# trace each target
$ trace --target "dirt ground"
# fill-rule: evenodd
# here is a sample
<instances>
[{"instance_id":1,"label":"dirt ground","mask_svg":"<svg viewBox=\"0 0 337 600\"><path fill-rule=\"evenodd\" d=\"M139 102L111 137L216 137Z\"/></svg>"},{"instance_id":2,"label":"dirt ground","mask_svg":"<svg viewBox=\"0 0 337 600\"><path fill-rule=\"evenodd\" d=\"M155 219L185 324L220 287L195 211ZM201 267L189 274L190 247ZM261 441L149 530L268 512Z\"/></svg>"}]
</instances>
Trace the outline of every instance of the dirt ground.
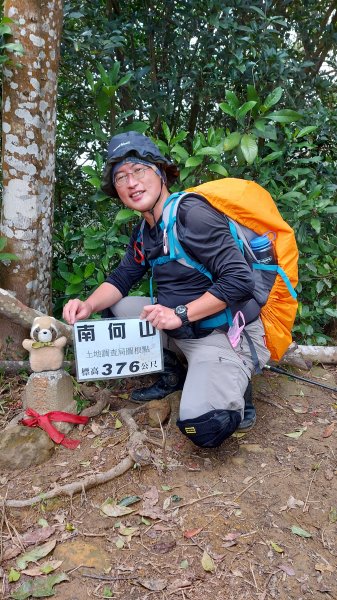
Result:
<instances>
[{"instance_id":1,"label":"dirt ground","mask_svg":"<svg viewBox=\"0 0 337 600\"><path fill-rule=\"evenodd\" d=\"M41 563L48 563L53 575L64 574L51 590L56 600L81 600L85 598L169 599L294 600L337 598L337 394L272 373L265 373L254 378L253 385L258 417L257 424L251 432L232 437L217 449L199 449L181 435L175 424L179 402L173 399L171 416L162 429L138 423L150 439L151 463L146 466L135 466L116 479L76 495L37 502L31 507L1 509L2 597L27 598L33 596L16 592L23 584L39 578ZM58 446L49 462L25 471L0 473L0 496L9 500L29 498L70 482L79 481L91 474L108 470L127 456L128 430L116 411L123 407L136 407L127 399L131 386L148 383L149 379L110 382L112 403L100 416L91 419L82 432L74 428L70 437L82 440L76 451ZM0 407L3 427L19 410L24 381L14 377L1 382ZM47 556L27 566L36 570L30 575L21 573L19 581L8 582L19 572L18 557L49 542L55 544ZM321 383L336 387L336 368L315 366L310 372L296 372Z\"/></svg>"}]
</instances>

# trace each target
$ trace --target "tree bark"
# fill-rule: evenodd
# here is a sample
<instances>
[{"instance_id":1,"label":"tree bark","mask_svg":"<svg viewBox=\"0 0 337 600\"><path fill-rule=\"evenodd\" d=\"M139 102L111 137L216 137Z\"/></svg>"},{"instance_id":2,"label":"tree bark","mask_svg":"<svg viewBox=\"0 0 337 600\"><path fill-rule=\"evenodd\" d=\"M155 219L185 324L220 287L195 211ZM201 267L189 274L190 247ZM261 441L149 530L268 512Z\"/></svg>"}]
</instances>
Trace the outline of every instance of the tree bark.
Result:
<instances>
[{"instance_id":1,"label":"tree bark","mask_svg":"<svg viewBox=\"0 0 337 600\"><path fill-rule=\"evenodd\" d=\"M12 19L13 40L21 43L25 52L21 58L14 57L12 63L4 68L3 89L3 113L2 117L3 139L2 161L3 167L3 200L0 231L8 240L7 250L17 255L20 260L7 266L0 264L0 281L3 287L13 292L16 297L32 308L49 314L51 310L51 278L53 203L55 164L55 140L57 77L59 60L59 49L62 19L62 0L48 3L44 0L4 0L4 16ZM18 347L27 332L3 320L1 325L0 355L3 350L6 337L10 336L13 340L13 347Z\"/></svg>"},{"instance_id":2,"label":"tree bark","mask_svg":"<svg viewBox=\"0 0 337 600\"><path fill-rule=\"evenodd\" d=\"M19 325L25 332L25 337L29 336L29 332L34 318L42 315L43 313L27 306L20 302L16 297L6 290L0 288L0 316L4 322L6 321L11 328L15 324ZM72 343L72 327L60 321L57 321L57 325L60 335L64 335L67 339L68 343Z\"/></svg>"}]
</instances>

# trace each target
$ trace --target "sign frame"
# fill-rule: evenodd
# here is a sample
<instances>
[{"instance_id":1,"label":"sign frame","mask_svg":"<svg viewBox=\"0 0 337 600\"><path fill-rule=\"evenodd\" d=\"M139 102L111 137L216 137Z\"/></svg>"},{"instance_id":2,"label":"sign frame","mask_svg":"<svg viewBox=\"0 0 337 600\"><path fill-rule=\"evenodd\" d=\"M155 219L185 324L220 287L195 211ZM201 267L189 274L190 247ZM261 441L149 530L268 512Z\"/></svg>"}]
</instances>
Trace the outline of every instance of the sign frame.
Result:
<instances>
[{"instance_id":1,"label":"sign frame","mask_svg":"<svg viewBox=\"0 0 337 600\"><path fill-rule=\"evenodd\" d=\"M163 348L161 331L155 328L150 322L137 318L127 317L115 318L78 320L73 327L73 341L76 369L76 379L80 382L128 378L163 372L164 367ZM106 335L103 341L101 337L104 331ZM130 337L133 341L130 344ZM147 340L147 345L143 340ZM90 355L85 356L85 352Z\"/></svg>"}]
</instances>

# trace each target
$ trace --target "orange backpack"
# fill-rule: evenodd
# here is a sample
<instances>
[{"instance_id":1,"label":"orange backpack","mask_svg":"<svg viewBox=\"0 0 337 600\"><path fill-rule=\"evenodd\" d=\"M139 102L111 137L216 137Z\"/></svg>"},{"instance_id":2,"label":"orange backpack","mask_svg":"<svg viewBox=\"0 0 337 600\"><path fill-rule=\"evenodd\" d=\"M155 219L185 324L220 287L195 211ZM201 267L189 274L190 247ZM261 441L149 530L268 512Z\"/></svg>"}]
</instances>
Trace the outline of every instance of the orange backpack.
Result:
<instances>
[{"instance_id":1,"label":"orange backpack","mask_svg":"<svg viewBox=\"0 0 337 600\"><path fill-rule=\"evenodd\" d=\"M278 266L273 268L277 273L276 278L266 303L262 308L261 315L266 335L266 343L273 360L280 360L292 341L291 332L297 310L296 293L294 289L298 281L297 263L298 259L298 251L293 230L282 218L270 194L261 186L253 181L231 178L227 178L208 182L185 191L195 193L202 196L215 208L237 223L251 230L257 235L262 235L271 231L275 233L274 248ZM255 268L261 268L257 264Z\"/></svg>"}]
</instances>

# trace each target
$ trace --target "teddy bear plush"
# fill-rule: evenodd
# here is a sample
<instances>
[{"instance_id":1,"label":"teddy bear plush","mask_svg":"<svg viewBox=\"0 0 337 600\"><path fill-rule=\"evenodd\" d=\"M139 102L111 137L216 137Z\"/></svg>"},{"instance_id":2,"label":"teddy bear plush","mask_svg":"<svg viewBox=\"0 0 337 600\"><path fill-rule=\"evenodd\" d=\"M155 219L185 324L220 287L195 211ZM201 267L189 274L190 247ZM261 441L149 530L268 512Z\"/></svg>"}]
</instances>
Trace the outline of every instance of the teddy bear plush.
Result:
<instances>
[{"instance_id":1,"label":"teddy bear plush","mask_svg":"<svg viewBox=\"0 0 337 600\"><path fill-rule=\"evenodd\" d=\"M31 339L27 339L23 340L22 345L29 353L30 364L32 371L39 372L53 370L58 370L63 366L64 350L67 340L65 336L58 337L59 335L55 318L48 316L42 316L34 318L30 334Z\"/></svg>"}]
</instances>

